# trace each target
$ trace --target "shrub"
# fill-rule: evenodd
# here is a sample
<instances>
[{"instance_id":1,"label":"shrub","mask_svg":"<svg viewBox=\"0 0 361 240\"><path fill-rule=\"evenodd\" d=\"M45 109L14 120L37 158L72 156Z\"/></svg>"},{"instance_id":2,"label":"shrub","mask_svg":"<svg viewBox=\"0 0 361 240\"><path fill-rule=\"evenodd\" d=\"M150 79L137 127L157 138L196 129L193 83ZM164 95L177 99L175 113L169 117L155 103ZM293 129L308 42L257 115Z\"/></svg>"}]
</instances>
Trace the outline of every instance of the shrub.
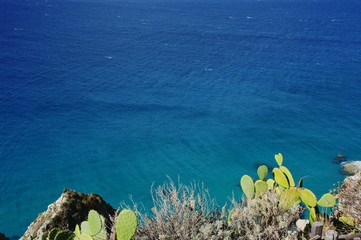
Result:
<instances>
[{"instance_id":1,"label":"shrub","mask_svg":"<svg viewBox=\"0 0 361 240\"><path fill-rule=\"evenodd\" d=\"M143 214L136 210L140 222L140 226L137 231L136 239L177 239L181 240L198 239L202 239L201 229L204 229L207 224L213 223L217 217L220 218L220 213L213 209L216 209L215 201L210 198L208 191L203 185L192 184L190 187L179 183L177 187L172 180L155 189L152 186L152 198L154 206L152 209L152 216L147 214Z\"/></svg>"},{"instance_id":2,"label":"shrub","mask_svg":"<svg viewBox=\"0 0 361 240\"><path fill-rule=\"evenodd\" d=\"M343 183L338 189L339 204L338 205L335 214L339 221L345 223L343 229L345 232L349 232L353 230L357 230L360 231L361 227L361 171L357 174L346 178Z\"/></svg>"},{"instance_id":3,"label":"shrub","mask_svg":"<svg viewBox=\"0 0 361 240\"><path fill-rule=\"evenodd\" d=\"M251 240L262 239L274 240L283 239L297 239L297 234L295 222L299 219L303 209L298 205L294 205L292 208L286 209L280 205L280 198L276 191L272 190L258 198L250 199L241 203L232 200L234 207L230 214L229 221L229 229L232 233L232 239L247 239Z\"/></svg>"}]
</instances>

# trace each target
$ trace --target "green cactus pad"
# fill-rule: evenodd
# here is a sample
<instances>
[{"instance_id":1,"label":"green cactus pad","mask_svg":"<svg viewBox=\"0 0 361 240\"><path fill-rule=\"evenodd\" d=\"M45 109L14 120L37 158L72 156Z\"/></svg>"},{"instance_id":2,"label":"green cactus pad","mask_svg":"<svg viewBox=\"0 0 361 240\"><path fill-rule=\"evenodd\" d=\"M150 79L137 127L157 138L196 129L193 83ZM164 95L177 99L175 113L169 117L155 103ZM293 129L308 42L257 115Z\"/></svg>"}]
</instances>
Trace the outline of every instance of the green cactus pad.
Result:
<instances>
[{"instance_id":1,"label":"green cactus pad","mask_svg":"<svg viewBox=\"0 0 361 240\"><path fill-rule=\"evenodd\" d=\"M55 239L53 240L73 240L74 238L74 233L70 231L66 230L68 231L59 231L55 237Z\"/></svg>"},{"instance_id":2,"label":"green cactus pad","mask_svg":"<svg viewBox=\"0 0 361 240\"><path fill-rule=\"evenodd\" d=\"M267 184L266 182L261 180L257 180L255 183L255 188L256 192L255 194L255 198L257 198L261 196L267 192L268 188Z\"/></svg>"},{"instance_id":3,"label":"green cactus pad","mask_svg":"<svg viewBox=\"0 0 361 240\"><path fill-rule=\"evenodd\" d=\"M325 193L317 203L319 206L324 207L333 207L336 203L336 199L332 194L328 193L326 193L326 195Z\"/></svg>"},{"instance_id":4,"label":"green cactus pad","mask_svg":"<svg viewBox=\"0 0 361 240\"><path fill-rule=\"evenodd\" d=\"M268 167L266 165L262 165L258 167L257 172L258 175L260 180L264 180L267 177L268 173Z\"/></svg>"},{"instance_id":5,"label":"green cactus pad","mask_svg":"<svg viewBox=\"0 0 361 240\"><path fill-rule=\"evenodd\" d=\"M54 240L56 235L57 235L60 230L59 228L53 228L50 232L47 238L45 239L50 240Z\"/></svg>"},{"instance_id":6,"label":"green cactus pad","mask_svg":"<svg viewBox=\"0 0 361 240\"><path fill-rule=\"evenodd\" d=\"M309 207L312 208L316 207L317 203L317 199L315 195L311 190L304 188L299 188L298 191L299 191L302 202Z\"/></svg>"},{"instance_id":7,"label":"green cactus pad","mask_svg":"<svg viewBox=\"0 0 361 240\"><path fill-rule=\"evenodd\" d=\"M280 202L281 206L285 208L285 209L289 209L295 205L295 204L299 204L301 201L299 192L294 188L288 188L290 189L286 189L282 192L281 193L280 198Z\"/></svg>"},{"instance_id":8,"label":"green cactus pad","mask_svg":"<svg viewBox=\"0 0 361 240\"><path fill-rule=\"evenodd\" d=\"M270 190L274 188L276 182L272 179L268 179L266 182L268 186L268 190Z\"/></svg>"},{"instance_id":9,"label":"green cactus pad","mask_svg":"<svg viewBox=\"0 0 361 240\"><path fill-rule=\"evenodd\" d=\"M287 168L284 166L280 166L280 168L279 168L286 176L288 180L290 188L291 187L295 187L295 183L291 173L288 168Z\"/></svg>"},{"instance_id":10,"label":"green cactus pad","mask_svg":"<svg viewBox=\"0 0 361 240\"><path fill-rule=\"evenodd\" d=\"M229 223L232 222L232 217L235 211L235 209L231 209L233 210L229 210L231 211L229 212L227 220Z\"/></svg>"},{"instance_id":11,"label":"green cactus pad","mask_svg":"<svg viewBox=\"0 0 361 240\"><path fill-rule=\"evenodd\" d=\"M135 233L138 224L136 215L135 214L132 210L130 210L124 209L126 210L122 210L117 219L116 224L116 230L117 240L130 240L133 236Z\"/></svg>"},{"instance_id":12,"label":"green cactus pad","mask_svg":"<svg viewBox=\"0 0 361 240\"><path fill-rule=\"evenodd\" d=\"M354 219L350 217L349 217L342 216L338 218L339 221L345 224L350 226L355 227L355 219Z\"/></svg>"},{"instance_id":13,"label":"green cactus pad","mask_svg":"<svg viewBox=\"0 0 361 240\"><path fill-rule=\"evenodd\" d=\"M245 194L248 199L252 199L254 196L255 190L254 183L251 177L247 175L243 175L240 181L240 183L242 190Z\"/></svg>"},{"instance_id":14,"label":"green cactus pad","mask_svg":"<svg viewBox=\"0 0 361 240\"><path fill-rule=\"evenodd\" d=\"M274 168L272 172L273 172L274 178L274 179L278 185L284 188L289 188L289 186L290 186L287 178L285 174L278 168Z\"/></svg>"},{"instance_id":15,"label":"green cactus pad","mask_svg":"<svg viewBox=\"0 0 361 240\"><path fill-rule=\"evenodd\" d=\"M101 231L103 226L102 221L102 217L98 212L94 210L90 210L88 214L88 221L84 222L81 224L81 228L82 232L86 233L92 236L96 235Z\"/></svg>"},{"instance_id":16,"label":"green cactus pad","mask_svg":"<svg viewBox=\"0 0 361 240\"><path fill-rule=\"evenodd\" d=\"M84 233L85 234L80 235L80 237L79 238L75 238L75 239L82 240L94 240L94 238L89 235Z\"/></svg>"},{"instance_id":17,"label":"green cactus pad","mask_svg":"<svg viewBox=\"0 0 361 240\"><path fill-rule=\"evenodd\" d=\"M275 159L278 165L281 166L282 166L283 161L283 157L281 153L279 153L275 155Z\"/></svg>"}]
</instances>

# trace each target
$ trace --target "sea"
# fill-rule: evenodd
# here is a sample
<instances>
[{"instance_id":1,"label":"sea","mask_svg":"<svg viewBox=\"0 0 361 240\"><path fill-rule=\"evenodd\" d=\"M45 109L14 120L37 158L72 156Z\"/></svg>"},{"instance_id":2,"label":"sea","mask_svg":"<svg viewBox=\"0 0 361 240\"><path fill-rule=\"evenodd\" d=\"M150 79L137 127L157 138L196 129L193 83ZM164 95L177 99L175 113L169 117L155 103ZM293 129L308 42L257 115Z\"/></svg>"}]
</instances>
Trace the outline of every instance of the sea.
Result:
<instances>
[{"instance_id":1,"label":"sea","mask_svg":"<svg viewBox=\"0 0 361 240\"><path fill-rule=\"evenodd\" d=\"M238 182L244 173L257 178L256 170L259 165L276 166L274 155L282 152L285 165L290 169L296 181L304 176L304 186L315 192L318 197L336 187L345 176L335 156L342 153L348 160L361 159L361 0L335 0L147 0L0 0L0 231L12 239L19 239L32 221L67 188L86 193L98 193L116 209L123 202L133 201L151 209L151 185L155 187L171 180L178 184L203 183L220 205L243 196Z\"/></svg>"}]
</instances>

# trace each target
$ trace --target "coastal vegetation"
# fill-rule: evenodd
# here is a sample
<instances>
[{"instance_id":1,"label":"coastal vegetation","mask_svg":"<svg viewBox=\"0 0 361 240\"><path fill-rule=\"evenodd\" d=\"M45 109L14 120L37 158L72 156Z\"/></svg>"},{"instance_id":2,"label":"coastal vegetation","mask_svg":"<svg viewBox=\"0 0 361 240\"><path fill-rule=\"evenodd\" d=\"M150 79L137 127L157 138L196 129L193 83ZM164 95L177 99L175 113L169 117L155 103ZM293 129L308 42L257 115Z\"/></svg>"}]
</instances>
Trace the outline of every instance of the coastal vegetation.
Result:
<instances>
[{"instance_id":1,"label":"coastal vegetation","mask_svg":"<svg viewBox=\"0 0 361 240\"><path fill-rule=\"evenodd\" d=\"M259 166L257 170L258 179L253 179L248 175L241 176L240 186L246 196L242 200L232 199L230 206L218 207L203 184L194 183L187 185L170 181L158 187L152 187L152 193L153 207L150 214L146 213L135 202L132 207L124 205L122 211L107 210L108 214L99 212L102 208L88 210L86 218L75 225L61 224L63 220L58 217L51 217L50 221L57 224L48 225L41 234L27 236L22 239L67 240L71 239L80 240L96 240L165 239L177 239L181 240L192 239L198 240L205 239L217 240L226 239L267 239L271 240L282 239L310 239L311 226L316 220L324 225L323 231L334 230L342 234L361 232L361 172L348 178L336 189L317 198L315 194L309 189L304 187L302 178L296 184L290 170L283 164L284 160L282 154L276 154L275 159L277 166L272 169L272 178L267 178L270 174L267 166L263 165ZM62 208L61 212L68 212L63 209L73 204L78 205L86 199L94 198L99 202L103 201L95 196L91 197L75 194L68 189L65 194L70 194L80 201L66 197L66 201L56 205Z\"/></svg>"}]
</instances>

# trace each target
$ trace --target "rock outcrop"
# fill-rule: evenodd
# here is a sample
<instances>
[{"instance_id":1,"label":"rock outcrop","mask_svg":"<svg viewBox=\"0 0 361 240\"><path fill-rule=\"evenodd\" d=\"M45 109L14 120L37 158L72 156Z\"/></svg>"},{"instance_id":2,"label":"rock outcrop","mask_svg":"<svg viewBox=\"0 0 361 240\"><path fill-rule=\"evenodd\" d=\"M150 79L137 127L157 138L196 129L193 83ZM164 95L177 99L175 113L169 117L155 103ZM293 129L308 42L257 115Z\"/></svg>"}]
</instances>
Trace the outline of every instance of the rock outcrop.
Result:
<instances>
[{"instance_id":1,"label":"rock outcrop","mask_svg":"<svg viewBox=\"0 0 361 240\"><path fill-rule=\"evenodd\" d=\"M55 228L74 231L76 225L87 219L88 212L92 209L96 210L100 214L104 216L107 222L111 221L109 217L115 215L115 209L107 203L97 194L85 194L74 191L73 190L65 189L61 196L53 203L49 205L47 210L39 215L35 221L30 225L20 240L37 240L47 236L51 229Z\"/></svg>"},{"instance_id":2,"label":"rock outcrop","mask_svg":"<svg viewBox=\"0 0 361 240\"><path fill-rule=\"evenodd\" d=\"M361 171L361 161L357 160L353 161L349 161L343 162L341 164L343 167L344 172L350 175L353 175Z\"/></svg>"},{"instance_id":3,"label":"rock outcrop","mask_svg":"<svg viewBox=\"0 0 361 240\"><path fill-rule=\"evenodd\" d=\"M0 240L9 240L9 238L8 238L2 233L0 233Z\"/></svg>"}]
</instances>

